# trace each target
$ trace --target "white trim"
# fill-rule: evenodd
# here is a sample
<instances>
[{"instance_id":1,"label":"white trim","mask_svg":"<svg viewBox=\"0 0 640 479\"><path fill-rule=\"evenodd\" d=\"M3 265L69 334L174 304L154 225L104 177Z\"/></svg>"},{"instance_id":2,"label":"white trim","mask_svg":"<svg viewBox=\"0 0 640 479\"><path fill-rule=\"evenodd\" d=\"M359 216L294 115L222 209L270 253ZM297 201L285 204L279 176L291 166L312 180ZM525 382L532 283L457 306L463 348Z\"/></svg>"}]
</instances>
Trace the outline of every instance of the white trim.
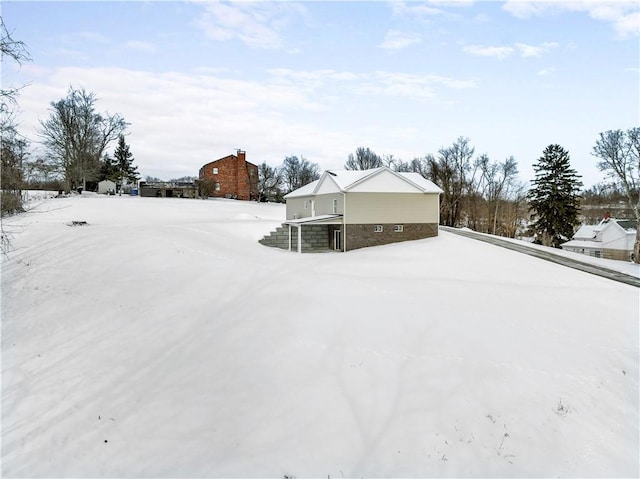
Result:
<instances>
[{"instance_id":1,"label":"white trim","mask_svg":"<svg viewBox=\"0 0 640 479\"><path fill-rule=\"evenodd\" d=\"M343 214L342 218L343 224L342 230L343 228L343 241L342 239L343 252L347 252L346 245L347 235L346 230L347 226L346 215L347 211L346 202L346 193L343 193Z\"/></svg>"}]
</instances>

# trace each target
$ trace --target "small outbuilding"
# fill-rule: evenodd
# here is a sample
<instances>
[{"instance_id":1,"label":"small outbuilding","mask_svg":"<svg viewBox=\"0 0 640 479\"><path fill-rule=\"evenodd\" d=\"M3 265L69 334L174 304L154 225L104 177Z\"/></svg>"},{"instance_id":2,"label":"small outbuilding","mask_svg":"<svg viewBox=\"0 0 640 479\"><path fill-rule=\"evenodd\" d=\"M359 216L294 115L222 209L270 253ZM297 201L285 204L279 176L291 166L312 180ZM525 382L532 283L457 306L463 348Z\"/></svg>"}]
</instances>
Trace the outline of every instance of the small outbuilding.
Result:
<instances>
[{"instance_id":1,"label":"small outbuilding","mask_svg":"<svg viewBox=\"0 0 640 479\"><path fill-rule=\"evenodd\" d=\"M169 182L155 181L141 181L139 184L139 195L143 197L176 198L198 198L198 189L194 182L187 182L173 181Z\"/></svg>"},{"instance_id":2,"label":"small outbuilding","mask_svg":"<svg viewBox=\"0 0 640 479\"><path fill-rule=\"evenodd\" d=\"M116 191L116 183L110 180L103 180L99 182L98 183L98 194L107 194L112 192L115 193Z\"/></svg>"},{"instance_id":3,"label":"small outbuilding","mask_svg":"<svg viewBox=\"0 0 640 479\"><path fill-rule=\"evenodd\" d=\"M262 244L303 252L326 250L345 251L366 247L437 236L439 220L439 197L442 191L437 185L418 174L396 172L386 167L358 171L340 170L325 171L319 179L286 195L286 220L280 228L261 240Z\"/></svg>"}]
</instances>

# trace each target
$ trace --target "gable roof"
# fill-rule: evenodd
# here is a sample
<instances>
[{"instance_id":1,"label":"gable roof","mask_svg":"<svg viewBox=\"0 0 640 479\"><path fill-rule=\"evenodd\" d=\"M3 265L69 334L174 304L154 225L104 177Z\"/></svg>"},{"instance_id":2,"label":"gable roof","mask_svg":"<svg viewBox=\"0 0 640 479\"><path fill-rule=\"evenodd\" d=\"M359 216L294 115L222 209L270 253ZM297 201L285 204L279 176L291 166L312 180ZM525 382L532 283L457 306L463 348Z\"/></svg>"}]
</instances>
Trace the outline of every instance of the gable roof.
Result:
<instances>
[{"instance_id":1,"label":"gable roof","mask_svg":"<svg viewBox=\"0 0 640 479\"><path fill-rule=\"evenodd\" d=\"M338 191L343 192L353 191L362 192L400 193L412 192L417 193L426 193L439 194L443 192L437 185L416 173L396 172L387 167L380 167L375 169L363 170L328 170L323 173L320 179L313 182L289 193L284 198L291 198L316 195L327 181L331 182L337 186Z\"/></svg>"},{"instance_id":2,"label":"gable roof","mask_svg":"<svg viewBox=\"0 0 640 479\"><path fill-rule=\"evenodd\" d=\"M582 225L576 232L573 237L574 240L593 240L596 236L596 231L597 225Z\"/></svg>"},{"instance_id":3,"label":"gable roof","mask_svg":"<svg viewBox=\"0 0 640 479\"><path fill-rule=\"evenodd\" d=\"M572 239L573 240L592 240L596 238L597 234L609 227L613 227L617 229L622 233L623 231L628 235L632 234L635 235L636 231L633 220L620 220L613 218L604 218L596 225L583 225L577 230Z\"/></svg>"}]
</instances>

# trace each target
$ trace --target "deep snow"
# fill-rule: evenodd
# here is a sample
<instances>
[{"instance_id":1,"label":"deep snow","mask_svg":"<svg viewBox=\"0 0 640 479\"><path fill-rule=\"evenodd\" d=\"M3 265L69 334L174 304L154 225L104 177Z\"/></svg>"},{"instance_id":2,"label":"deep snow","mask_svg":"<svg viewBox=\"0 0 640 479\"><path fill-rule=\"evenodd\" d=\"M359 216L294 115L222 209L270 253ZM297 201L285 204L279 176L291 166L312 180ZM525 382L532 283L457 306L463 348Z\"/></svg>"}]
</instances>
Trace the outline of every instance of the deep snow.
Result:
<instances>
[{"instance_id":1,"label":"deep snow","mask_svg":"<svg viewBox=\"0 0 640 479\"><path fill-rule=\"evenodd\" d=\"M86 195L44 201L35 211L2 221L12 243L2 265L2 477L301 477L550 476L638 477L639 289L491 245L443 232L436 238L348 252L304 255L264 247L256 241L284 220L284 206L224 200L190 200ZM88 226L67 226L73 221L87 221Z\"/></svg>"}]
</instances>

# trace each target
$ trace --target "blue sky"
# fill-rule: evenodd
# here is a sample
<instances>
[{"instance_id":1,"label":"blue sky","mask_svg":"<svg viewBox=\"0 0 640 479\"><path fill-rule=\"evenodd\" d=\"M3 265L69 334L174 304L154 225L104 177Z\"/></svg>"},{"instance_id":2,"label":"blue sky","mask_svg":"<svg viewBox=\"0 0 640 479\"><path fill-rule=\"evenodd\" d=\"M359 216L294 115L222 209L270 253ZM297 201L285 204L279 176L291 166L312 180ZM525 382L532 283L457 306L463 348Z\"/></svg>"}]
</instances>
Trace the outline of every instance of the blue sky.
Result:
<instances>
[{"instance_id":1,"label":"blue sky","mask_svg":"<svg viewBox=\"0 0 640 479\"><path fill-rule=\"evenodd\" d=\"M29 84L20 94L20 120L23 133L37 145L37 122L47 118L49 103L64 97L70 85L97 93L99 111L118 112L131 124L127 140L142 174L165 178L196 175L201 165L242 148L251 162L279 165L286 156L303 155L323 169L339 168L359 145L405 161L424 156L452 143L460 136L468 137L477 154L487 153L494 161L515 156L523 182L533 179L532 167L546 146L557 142L569 151L572 163L588 186L603 180L590 153L600 131L640 126L639 69L640 7L638 1L572 2L563 1L291 2L37 2L2 1L2 19L15 38L25 42L33 61L20 67L3 62L2 85Z\"/></svg>"}]
</instances>

